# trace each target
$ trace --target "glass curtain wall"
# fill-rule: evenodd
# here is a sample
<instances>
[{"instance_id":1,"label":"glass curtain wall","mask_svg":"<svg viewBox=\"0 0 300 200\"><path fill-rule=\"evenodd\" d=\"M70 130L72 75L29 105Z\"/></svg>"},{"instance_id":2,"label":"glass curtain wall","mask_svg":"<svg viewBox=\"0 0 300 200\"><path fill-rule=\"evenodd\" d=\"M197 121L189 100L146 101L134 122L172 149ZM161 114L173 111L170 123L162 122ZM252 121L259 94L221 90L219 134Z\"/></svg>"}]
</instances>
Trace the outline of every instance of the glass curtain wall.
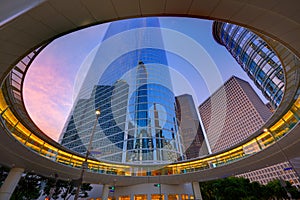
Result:
<instances>
[{"instance_id":1,"label":"glass curtain wall","mask_svg":"<svg viewBox=\"0 0 300 200\"><path fill-rule=\"evenodd\" d=\"M108 42L114 37L116 37L131 30L136 41L126 41L122 40L119 48L125 48L129 43L133 42L136 44L134 49L131 49L113 59L107 66L101 66L100 62L93 61L91 69L87 72L75 103L61 137L61 142L64 146L81 153L85 153L87 148L95 118L94 114L95 109L100 109L101 113L96 125L95 133L92 144L93 149L91 154L97 159L127 163L169 163L184 158L181 139L176 117L175 97L173 92L166 53L163 48L163 42L159 27L160 27L158 18L142 18L138 19L124 20L111 23L107 30L102 43ZM95 73L103 67L105 68L97 80L94 86L90 86ZM154 29L151 34L147 34L147 28ZM159 48L155 48L152 43L158 44ZM112 43L111 47L118 44Z\"/></svg>"},{"instance_id":2,"label":"glass curtain wall","mask_svg":"<svg viewBox=\"0 0 300 200\"><path fill-rule=\"evenodd\" d=\"M221 22L213 22L213 35L216 41L220 44L225 46L226 48L237 61L243 69L254 82L263 93L266 98L270 101L272 107L276 109L281 102L284 90L284 78L283 71L281 63L276 54L268 45L265 41L255 34L249 30L245 28L232 24Z\"/></svg>"}]
</instances>

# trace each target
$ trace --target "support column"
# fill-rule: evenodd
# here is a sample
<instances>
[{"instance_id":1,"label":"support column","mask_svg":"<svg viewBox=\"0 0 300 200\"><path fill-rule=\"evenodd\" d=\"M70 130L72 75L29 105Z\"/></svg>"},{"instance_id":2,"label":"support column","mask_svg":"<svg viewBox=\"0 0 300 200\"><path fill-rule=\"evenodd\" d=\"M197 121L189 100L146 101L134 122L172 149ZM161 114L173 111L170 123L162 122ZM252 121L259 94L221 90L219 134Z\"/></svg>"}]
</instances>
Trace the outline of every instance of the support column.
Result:
<instances>
[{"instance_id":1,"label":"support column","mask_svg":"<svg viewBox=\"0 0 300 200\"><path fill-rule=\"evenodd\" d=\"M23 168L12 168L9 173L2 186L1 185L0 194L0 199L3 200L9 200L17 185L21 177L24 170Z\"/></svg>"},{"instance_id":2,"label":"support column","mask_svg":"<svg viewBox=\"0 0 300 200\"><path fill-rule=\"evenodd\" d=\"M103 185L102 192L102 200L104 200L108 199L109 191L109 185Z\"/></svg>"},{"instance_id":3,"label":"support column","mask_svg":"<svg viewBox=\"0 0 300 200\"><path fill-rule=\"evenodd\" d=\"M196 200L203 200L202 197L200 187L199 182L192 182L192 186L195 199Z\"/></svg>"}]
</instances>

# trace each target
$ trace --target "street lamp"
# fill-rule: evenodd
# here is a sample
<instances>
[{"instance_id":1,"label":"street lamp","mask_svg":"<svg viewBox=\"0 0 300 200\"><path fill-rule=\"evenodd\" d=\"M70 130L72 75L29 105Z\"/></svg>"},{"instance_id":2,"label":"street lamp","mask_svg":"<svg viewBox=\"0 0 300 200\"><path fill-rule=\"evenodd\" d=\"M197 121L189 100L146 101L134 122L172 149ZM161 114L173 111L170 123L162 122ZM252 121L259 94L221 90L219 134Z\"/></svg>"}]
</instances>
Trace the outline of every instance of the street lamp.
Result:
<instances>
[{"instance_id":1,"label":"street lamp","mask_svg":"<svg viewBox=\"0 0 300 200\"><path fill-rule=\"evenodd\" d=\"M88 166L88 162L87 161L91 151L93 138L94 136L95 130L97 123L99 117L101 113L100 109L97 109L95 112L96 117L92 131L88 145L88 148L86 152L85 159L83 163L81 168L81 172L78 185L74 199L74 200L78 200L80 189L83 181L83 177L85 170Z\"/></svg>"}]
</instances>

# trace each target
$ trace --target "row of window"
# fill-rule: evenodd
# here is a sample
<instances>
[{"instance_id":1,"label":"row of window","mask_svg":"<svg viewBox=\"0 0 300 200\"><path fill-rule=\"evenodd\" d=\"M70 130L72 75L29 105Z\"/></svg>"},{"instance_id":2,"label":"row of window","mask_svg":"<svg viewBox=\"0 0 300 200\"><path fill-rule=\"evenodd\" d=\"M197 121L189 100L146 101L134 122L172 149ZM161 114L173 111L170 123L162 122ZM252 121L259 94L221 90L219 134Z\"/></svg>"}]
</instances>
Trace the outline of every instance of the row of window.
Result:
<instances>
[{"instance_id":1,"label":"row of window","mask_svg":"<svg viewBox=\"0 0 300 200\"><path fill-rule=\"evenodd\" d=\"M110 141L114 143L116 142L123 141L124 139L124 131L120 129L119 130L115 130L110 127L104 131L100 131L96 130L93 140L94 141L96 142L107 141L107 139L112 140ZM90 136L91 133L89 131L77 133L79 132L75 131L74 133L66 137L64 137L63 144L65 145L78 144L79 141L82 141L84 143L88 143ZM156 128L154 127L152 128L148 127L149 131L151 130L153 136L155 133L155 137L152 136L153 139L158 138L170 139L174 139L177 134L174 130L170 129L166 129ZM139 134L137 133L138 129L128 129L128 136L130 137L131 136L138 137ZM141 135L141 137L148 137L150 136L145 136Z\"/></svg>"},{"instance_id":2,"label":"row of window","mask_svg":"<svg viewBox=\"0 0 300 200\"><path fill-rule=\"evenodd\" d=\"M145 48L143 49L139 49L125 54L116 59L113 63L108 66L99 81L100 84L109 84L114 82L118 80L119 79L130 70L138 66L137 63L137 59L142 60L145 64L148 63L159 63L163 65L167 65L165 51L158 49ZM122 66L123 67L118 67L118 66Z\"/></svg>"},{"instance_id":3,"label":"row of window","mask_svg":"<svg viewBox=\"0 0 300 200\"><path fill-rule=\"evenodd\" d=\"M272 101L274 105L278 106L281 100L282 96L282 91L284 86L282 68L278 58L268 45L260 38L251 32L244 28L234 25L228 25L228 23L221 23L220 33L221 37L223 43L237 60L240 65L243 66L244 70L250 74L252 79L255 80L257 85L264 90L265 96ZM278 73L278 68L280 70Z\"/></svg>"}]
</instances>

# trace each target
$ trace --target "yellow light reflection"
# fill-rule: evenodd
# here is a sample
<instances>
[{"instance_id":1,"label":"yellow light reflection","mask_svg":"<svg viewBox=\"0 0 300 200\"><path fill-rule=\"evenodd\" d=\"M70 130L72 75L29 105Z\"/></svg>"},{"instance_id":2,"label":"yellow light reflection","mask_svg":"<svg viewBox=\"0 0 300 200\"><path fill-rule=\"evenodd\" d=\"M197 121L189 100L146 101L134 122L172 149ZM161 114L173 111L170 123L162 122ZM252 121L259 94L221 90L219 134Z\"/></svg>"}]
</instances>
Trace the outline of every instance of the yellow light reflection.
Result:
<instances>
[{"instance_id":1,"label":"yellow light reflection","mask_svg":"<svg viewBox=\"0 0 300 200\"><path fill-rule=\"evenodd\" d=\"M294 118L294 116L292 112L290 111L288 111L283 117L284 120L287 121L288 121L292 118Z\"/></svg>"},{"instance_id":2,"label":"yellow light reflection","mask_svg":"<svg viewBox=\"0 0 300 200\"><path fill-rule=\"evenodd\" d=\"M270 128L270 131L273 132L278 129L282 126L284 125L284 121L280 119L277 123Z\"/></svg>"},{"instance_id":3,"label":"yellow light reflection","mask_svg":"<svg viewBox=\"0 0 300 200\"><path fill-rule=\"evenodd\" d=\"M294 105L299 108L300 108L300 97L295 101Z\"/></svg>"},{"instance_id":4,"label":"yellow light reflection","mask_svg":"<svg viewBox=\"0 0 300 200\"><path fill-rule=\"evenodd\" d=\"M0 91L0 110L1 112L7 108L8 106L3 95L3 93L1 89Z\"/></svg>"},{"instance_id":5,"label":"yellow light reflection","mask_svg":"<svg viewBox=\"0 0 300 200\"><path fill-rule=\"evenodd\" d=\"M15 128L26 136L28 136L32 133L20 123L19 122Z\"/></svg>"},{"instance_id":6,"label":"yellow light reflection","mask_svg":"<svg viewBox=\"0 0 300 200\"><path fill-rule=\"evenodd\" d=\"M11 111L10 108L8 108L3 115L3 118L9 122L12 126L16 125L18 121L17 119Z\"/></svg>"},{"instance_id":7,"label":"yellow light reflection","mask_svg":"<svg viewBox=\"0 0 300 200\"><path fill-rule=\"evenodd\" d=\"M282 137L288 130L288 126L299 121L299 119L295 116L300 107L300 98L298 98L291 109L279 120L275 124L260 135L248 142L242 145L223 153L187 162L170 164L159 170L149 170L153 176L161 174L177 174L202 170L208 168L228 163L247 155L255 153L261 150L260 147L263 149L269 145L274 143L274 139L271 134L272 132L275 137ZM18 120L9 108L4 98L2 90L0 90L0 111L6 110L2 116L6 120L7 124L6 125L10 127L12 131L12 135L19 141L48 159L54 159L58 162L80 168L85 160L85 157L72 154L59 149L49 144L44 142L45 141L33 134L22 124L18 122ZM96 160L88 159L88 169L96 171L101 171L101 173L124 175L125 176L132 176L131 166L118 164L104 163ZM141 176L145 176L149 175L146 170L140 170L133 175Z\"/></svg>"}]
</instances>

